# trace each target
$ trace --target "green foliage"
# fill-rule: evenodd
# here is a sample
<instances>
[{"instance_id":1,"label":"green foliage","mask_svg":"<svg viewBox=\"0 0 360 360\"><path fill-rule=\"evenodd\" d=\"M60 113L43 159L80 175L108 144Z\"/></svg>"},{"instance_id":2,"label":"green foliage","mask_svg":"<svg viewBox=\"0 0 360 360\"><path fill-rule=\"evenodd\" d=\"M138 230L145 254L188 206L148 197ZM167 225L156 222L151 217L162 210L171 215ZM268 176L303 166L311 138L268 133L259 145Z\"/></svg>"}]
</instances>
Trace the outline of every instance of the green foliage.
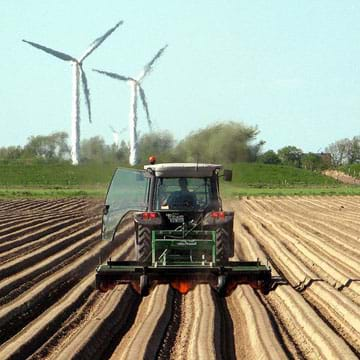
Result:
<instances>
[{"instance_id":1,"label":"green foliage","mask_svg":"<svg viewBox=\"0 0 360 360\"><path fill-rule=\"evenodd\" d=\"M175 150L176 156L176 160L182 162L210 162L217 163L247 161L251 160L254 156L254 152L258 152L263 142L257 145L252 145L251 142L255 139L259 132L256 127L249 127L241 123L231 122L218 123L192 133L179 143Z\"/></svg>"},{"instance_id":2,"label":"green foliage","mask_svg":"<svg viewBox=\"0 0 360 360\"><path fill-rule=\"evenodd\" d=\"M4 198L19 197L54 197L77 196L92 196L103 197L114 172L119 165L118 163L97 162L89 162L74 166L66 161L22 160L24 161L0 161L0 197ZM224 167L233 169L233 181L229 183L221 181L222 192L227 196L248 194L249 195L270 195L293 194L304 195L309 194L348 193L354 194L357 188L360 194L360 187L346 189L333 179L314 172L289 166L279 165L270 165L258 163L236 163ZM357 171L360 172L360 164Z\"/></svg>"},{"instance_id":3,"label":"green foliage","mask_svg":"<svg viewBox=\"0 0 360 360\"><path fill-rule=\"evenodd\" d=\"M320 170L325 168L326 167L321 156L317 154L311 153L306 153L308 154L304 154L301 159L302 166L304 169L311 170Z\"/></svg>"},{"instance_id":4,"label":"green foliage","mask_svg":"<svg viewBox=\"0 0 360 360\"><path fill-rule=\"evenodd\" d=\"M22 187L0 189L0 198L6 199L21 198L55 198L78 197L90 197L99 198L103 199L105 197L107 188L104 186L98 188L88 187L83 186L81 189L73 188L61 188L57 187L53 188L20 188Z\"/></svg>"},{"instance_id":5,"label":"green foliage","mask_svg":"<svg viewBox=\"0 0 360 360\"><path fill-rule=\"evenodd\" d=\"M265 164L280 164L281 162L280 158L279 157L273 150L268 150L270 151L267 151L258 157L258 161Z\"/></svg>"},{"instance_id":6,"label":"green foliage","mask_svg":"<svg viewBox=\"0 0 360 360\"><path fill-rule=\"evenodd\" d=\"M346 138L339 140L329 145L325 150L327 152L331 154L332 162L333 166L339 166L345 164L353 164L360 161L360 136L356 136L351 139Z\"/></svg>"},{"instance_id":7,"label":"green foliage","mask_svg":"<svg viewBox=\"0 0 360 360\"><path fill-rule=\"evenodd\" d=\"M303 154L302 150L294 146L287 146L278 150L278 155L282 163L282 164L287 165L295 166L299 168L301 167L301 158Z\"/></svg>"},{"instance_id":8,"label":"green foliage","mask_svg":"<svg viewBox=\"0 0 360 360\"><path fill-rule=\"evenodd\" d=\"M161 131L157 132L151 132L144 135L140 137L139 144L139 157L140 163L148 163L148 158L152 155L156 156L158 162L166 162L171 161L172 155L172 151L175 145L175 140L172 134L168 131Z\"/></svg>"},{"instance_id":9,"label":"green foliage","mask_svg":"<svg viewBox=\"0 0 360 360\"><path fill-rule=\"evenodd\" d=\"M90 162L74 166L66 161L53 162L39 161L0 161L0 186L68 186L108 184L115 169L122 165L118 163L98 162ZM276 165L272 165L257 163L239 163L231 164L229 168L233 168L233 182L242 185L255 187L278 186L315 185L333 185L337 183L336 180L311 171L295 168L290 166Z\"/></svg>"},{"instance_id":10,"label":"green foliage","mask_svg":"<svg viewBox=\"0 0 360 360\"><path fill-rule=\"evenodd\" d=\"M261 188L268 187L282 187L305 186L311 186L315 185L320 186L332 186L338 184L336 180L318 173L303 169L284 165L275 165L256 163L241 163L239 164L234 164L231 166L233 170L233 183L244 186Z\"/></svg>"},{"instance_id":11,"label":"green foliage","mask_svg":"<svg viewBox=\"0 0 360 360\"><path fill-rule=\"evenodd\" d=\"M70 150L67 142L68 138L68 134L64 132L56 132L49 135L44 135L32 136L28 139L28 143L25 145L22 156L26 158L49 159L64 159L69 158L70 154Z\"/></svg>"},{"instance_id":12,"label":"green foliage","mask_svg":"<svg viewBox=\"0 0 360 360\"><path fill-rule=\"evenodd\" d=\"M111 147L111 151L114 155L115 153L115 160L123 164L128 164L128 162L130 151L128 146L124 140L122 140L119 148L118 149L114 143Z\"/></svg>"},{"instance_id":13,"label":"green foliage","mask_svg":"<svg viewBox=\"0 0 360 360\"><path fill-rule=\"evenodd\" d=\"M13 160L18 159L22 157L24 152L22 147L18 146L10 146L8 147L1 147L0 150L0 159L11 160Z\"/></svg>"},{"instance_id":14,"label":"green foliage","mask_svg":"<svg viewBox=\"0 0 360 360\"><path fill-rule=\"evenodd\" d=\"M64 161L55 162L37 161L0 161L0 186L63 186L86 185L108 184L115 169L120 164L112 163L87 163L76 166L71 165L70 162Z\"/></svg>"},{"instance_id":15,"label":"green foliage","mask_svg":"<svg viewBox=\"0 0 360 360\"><path fill-rule=\"evenodd\" d=\"M155 155L160 162L224 162L255 161L265 141L253 143L258 133L257 128L234 122L226 122L218 123L192 133L177 145L172 134L168 131L150 132L139 138L139 163L146 163L149 155ZM70 150L67 143L68 135L62 131L48 135L31 136L24 148L16 147L0 148L0 159L6 160L17 159L66 160L70 160ZM82 140L80 148L80 163L105 161L127 163L129 156L129 147L123 140L119 149L114 145L107 145L102 137L96 136L89 139Z\"/></svg>"},{"instance_id":16,"label":"green foliage","mask_svg":"<svg viewBox=\"0 0 360 360\"><path fill-rule=\"evenodd\" d=\"M110 145L106 144L103 138L99 136L96 136L88 139L84 139L81 143L80 153L81 163L90 162L113 162L128 163L129 153L129 149L125 141L122 141L119 148L114 144Z\"/></svg>"},{"instance_id":17,"label":"green foliage","mask_svg":"<svg viewBox=\"0 0 360 360\"><path fill-rule=\"evenodd\" d=\"M355 164L341 166L337 169L341 171L342 171L347 174L353 177L360 179L360 163Z\"/></svg>"},{"instance_id":18,"label":"green foliage","mask_svg":"<svg viewBox=\"0 0 360 360\"><path fill-rule=\"evenodd\" d=\"M99 136L96 136L91 138L82 140L80 150L80 155L81 161L95 161L100 162L108 160L111 154L111 149L105 142L103 138Z\"/></svg>"}]
</instances>

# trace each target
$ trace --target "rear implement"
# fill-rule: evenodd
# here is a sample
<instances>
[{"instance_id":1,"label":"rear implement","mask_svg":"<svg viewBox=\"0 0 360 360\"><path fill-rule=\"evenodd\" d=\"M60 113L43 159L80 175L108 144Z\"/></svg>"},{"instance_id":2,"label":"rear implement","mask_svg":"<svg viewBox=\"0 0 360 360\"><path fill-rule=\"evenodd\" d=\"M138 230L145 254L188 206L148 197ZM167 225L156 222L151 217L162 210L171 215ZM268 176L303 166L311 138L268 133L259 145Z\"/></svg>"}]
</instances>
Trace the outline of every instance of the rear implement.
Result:
<instances>
[{"instance_id":1,"label":"rear implement","mask_svg":"<svg viewBox=\"0 0 360 360\"><path fill-rule=\"evenodd\" d=\"M131 284L134 289L143 296L148 295L151 289L158 284L168 284L181 293L185 294L199 284L208 284L222 296L228 296L240 284L248 284L254 288L259 289L265 294L269 291L271 284L271 269L257 261L231 261L221 262L217 260L216 245L216 231L198 231L194 230L186 232L182 230L152 230L151 263L147 264L143 261L109 261L105 264L98 266L96 277L96 287L102 291L106 291L113 288L116 283L125 284Z\"/></svg>"},{"instance_id":2,"label":"rear implement","mask_svg":"<svg viewBox=\"0 0 360 360\"><path fill-rule=\"evenodd\" d=\"M264 293L268 293L271 282L271 273L268 267L256 261L252 262L240 262L233 261L229 262L225 265L170 265L146 266L136 261L108 261L107 263L98 267L96 277L97 288L102 291L106 291L114 287L116 283L123 284L131 284L135 290L145 297L153 287L159 284L168 284L172 287L180 292L185 294L197 284L208 284L222 296L230 295L237 285L242 284L248 284L255 289L259 289Z\"/></svg>"}]
</instances>

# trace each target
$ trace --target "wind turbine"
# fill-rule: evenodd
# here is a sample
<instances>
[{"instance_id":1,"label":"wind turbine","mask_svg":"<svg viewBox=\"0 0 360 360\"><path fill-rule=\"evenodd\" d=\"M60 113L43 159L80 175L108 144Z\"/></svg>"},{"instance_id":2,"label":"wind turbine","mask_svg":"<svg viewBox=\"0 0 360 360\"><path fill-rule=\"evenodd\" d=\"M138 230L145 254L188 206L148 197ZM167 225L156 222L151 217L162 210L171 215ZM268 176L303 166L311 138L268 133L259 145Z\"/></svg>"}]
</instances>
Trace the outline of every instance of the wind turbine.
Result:
<instances>
[{"instance_id":1,"label":"wind turbine","mask_svg":"<svg viewBox=\"0 0 360 360\"><path fill-rule=\"evenodd\" d=\"M123 24L123 21L119 21L115 26L108 30L105 34L93 41L85 52L80 58L76 58L64 53L27 40L22 40L25 42L36 48L52 55L64 61L67 61L71 63L73 67L73 95L72 114L71 137L71 154L72 164L76 166L79 162L80 144L80 92L79 88L80 82L80 75L88 114L90 124L91 122L91 114L90 95L87 78L82 66L85 59L97 48L103 43L105 39L113 33L119 26Z\"/></svg>"},{"instance_id":2,"label":"wind turbine","mask_svg":"<svg viewBox=\"0 0 360 360\"><path fill-rule=\"evenodd\" d=\"M111 130L113 134L113 138L114 144L115 144L117 149L121 148L120 147L120 134L122 134L128 128L124 128L119 131L115 130L110 124L109 127Z\"/></svg>"},{"instance_id":3,"label":"wind turbine","mask_svg":"<svg viewBox=\"0 0 360 360\"><path fill-rule=\"evenodd\" d=\"M150 62L145 65L142 71L138 76L134 78L125 76L110 72L94 69L93 70L97 72L118 80L125 81L129 83L131 91L130 104L129 126L130 132L130 154L129 161L130 165L135 165L137 162L137 149L138 145L137 136L137 106L138 96L139 94L143 105L146 115L149 128L152 129L152 125L149 112L148 105L146 100L145 93L141 85L142 82L146 75L150 73L156 60L160 57L168 45L166 45L159 50Z\"/></svg>"}]
</instances>

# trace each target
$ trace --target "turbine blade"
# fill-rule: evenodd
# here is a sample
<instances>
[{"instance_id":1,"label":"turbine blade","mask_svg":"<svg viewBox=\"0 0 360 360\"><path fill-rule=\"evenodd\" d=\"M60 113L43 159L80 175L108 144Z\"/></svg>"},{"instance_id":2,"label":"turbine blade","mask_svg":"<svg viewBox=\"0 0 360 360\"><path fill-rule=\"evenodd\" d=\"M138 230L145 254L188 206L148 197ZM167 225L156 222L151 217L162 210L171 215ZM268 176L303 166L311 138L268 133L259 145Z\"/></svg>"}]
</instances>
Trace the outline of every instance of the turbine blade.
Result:
<instances>
[{"instance_id":1,"label":"turbine blade","mask_svg":"<svg viewBox=\"0 0 360 360\"><path fill-rule=\"evenodd\" d=\"M77 62L77 60L69 55L52 49L36 43L29 41L25 40L21 40L26 43L27 43L32 46L50 54L65 61L73 61Z\"/></svg>"},{"instance_id":2,"label":"turbine blade","mask_svg":"<svg viewBox=\"0 0 360 360\"><path fill-rule=\"evenodd\" d=\"M92 123L91 113L90 96L90 92L89 90L87 78L85 73L82 67L80 66L81 75L83 90L84 95L89 119L89 123Z\"/></svg>"},{"instance_id":3,"label":"turbine blade","mask_svg":"<svg viewBox=\"0 0 360 360\"><path fill-rule=\"evenodd\" d=\"M150 117L148 106L146 99L145 93L142 87L139 84L139 90L140 96L144 109L146 113L147 120L150 130L152 130L152 123Z\"/></svg>"},{"instance_id":4,"label":"turbine blade","mask_svg":"<svg viewBox=\"0 0 360 360\"><path fill-rule=\"evenodd\" d=\"M109 127L113 133L118 134L120 133L114 129L110 124Z\"/></svg>"},{"instance_id":5,"label":"turbine blade","mask_svg":"<svg viewBox=\"0 0 360 360\"><path fill-rule=\"evenodd\" d=\"M158 58L160 58L160 57L168 46L169 45L165 45L164 47L159 50L150 62L145 65L142 72L138 78L138 81L141 81L152 69L153 65Z\"/></svg>"},{"instance_id":6,"label":"turbine blade","mask_svg":"<svg viewBox=\"0 0 360 360\"><path fill-rule=\"evenodd\" d=\"M106 38L110 36L119 26L123 24L123 21L119 21L115 26L110 29L103 35L91 43L89 47L79 61L80 62L84 61L86 57L87 57L97 48L104 42Z\"/></svg>"},{"instance_id":7,"label":"turbine blade","mask_svg":"<svg viewBox=\"0 0 360 360\"><path fill-rule=\"evenodd\" d=\"M103 70L91 69L94 71L99 73L110 77L115 79L124 81L135 80L129 77L125 77L125 76L110 72L102 71Z\"/></svg>"}]
</instances>

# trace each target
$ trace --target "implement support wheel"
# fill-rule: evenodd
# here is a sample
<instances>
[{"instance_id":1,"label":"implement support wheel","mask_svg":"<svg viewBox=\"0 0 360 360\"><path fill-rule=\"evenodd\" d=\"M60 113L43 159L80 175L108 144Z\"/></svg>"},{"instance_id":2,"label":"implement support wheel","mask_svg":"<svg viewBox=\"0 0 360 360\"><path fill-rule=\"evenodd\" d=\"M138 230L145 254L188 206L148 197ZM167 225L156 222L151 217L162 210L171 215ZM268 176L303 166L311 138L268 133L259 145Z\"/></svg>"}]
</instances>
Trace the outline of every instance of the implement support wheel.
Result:
<instances>
[{"instance_id":1,"label":"implement support wheel","mask_svg":"<svg viewBox=\"0 0 360 360\"><path fill-rule=\"evenodd\" d=\"M271 286L271 282L266 280L264 282L263 280L260 286L260 290L262 294L266 295L270 292Z\"/></svg>"},{"instance_id":2,"label":"implement support wheel","mask_svg":"<svg viewBox=\"0 0 360 360\"><path fill-rule=\"evenodd\" d=\"M226 284L227 280L225 275L219 275L218 278L218 282L216 288L217 293L221 296L225 296L226 292Z\"/></svg>"},{"instance_id":3,"label":"implement support wheel","mask_svg":"<svg viewBox=\"0 0 360 360\"><path fill-rule=\"evenodd\" d=\"M149 295L149 283L148 276L144 274L140 276L140 294L141 296L145 296Z\"/></svg>"}]
</instances>

